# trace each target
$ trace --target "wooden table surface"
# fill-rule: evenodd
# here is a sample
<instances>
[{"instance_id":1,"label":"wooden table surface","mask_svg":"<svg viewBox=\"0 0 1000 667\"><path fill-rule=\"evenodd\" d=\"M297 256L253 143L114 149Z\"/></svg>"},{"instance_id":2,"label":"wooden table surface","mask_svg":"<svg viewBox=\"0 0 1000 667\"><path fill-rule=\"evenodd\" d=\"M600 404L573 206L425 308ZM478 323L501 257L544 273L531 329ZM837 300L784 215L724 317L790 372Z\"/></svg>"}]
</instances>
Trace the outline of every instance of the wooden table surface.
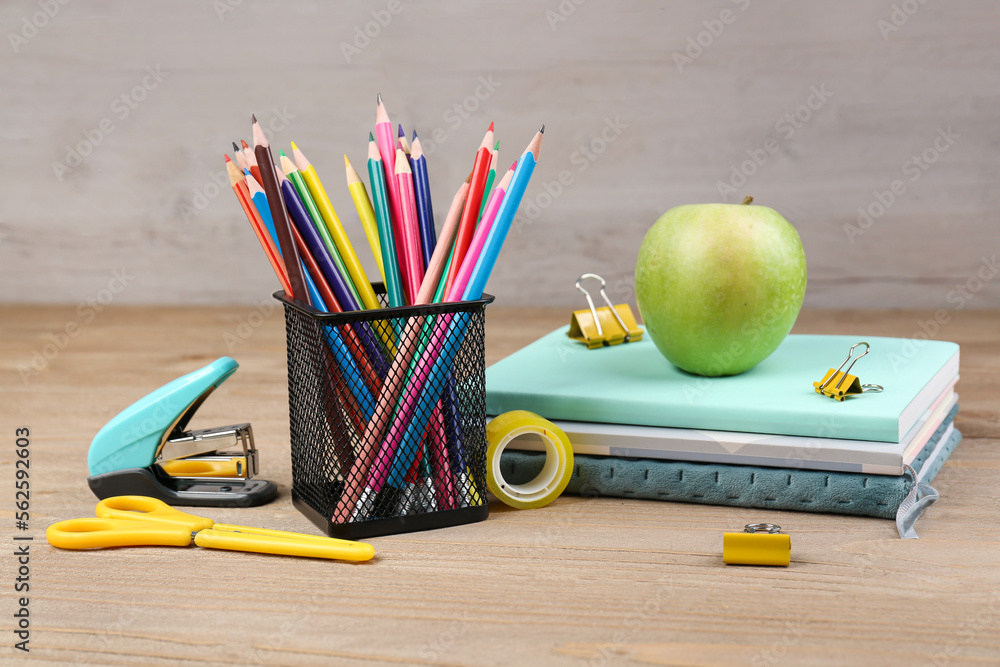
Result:
<instances>
[{"instance_id":1,"label":"wooden table surface","mask_svg":"<svg viewBox=\"0 0 1000 667\"><path fill-rule=\"evenodd\" d=\"M291 504L283 318L276 306L264 301L258 306L218 308L0 307L1 404L4 418L0 454L4 553L13 551L14 428L31 428L31 517L30 588L31 652L13 651L14 557L3 558L0 661L26 657L39 664L276 665L700 665L857 664L972 665L1000 663L1000 447L1000 312L953 311L936 336L962 344L961 410L956 423L966 437L934 483L943 496L918 523L919 540L899 540L893 521L622 499L563 497L540 511L514 511L494 501L488 521L442 530L372 539L378 554L372 562L357 564L203 550L153 547L84 552L57 551L44 541L44 527L57 520L91 515L96 501L86 485L88 444L100 427L128 404L168 381L228 353L242 366L200 409L193 428L252 421L261 458L261 476L278 482L280 497L268 506L246 510L202 510L219 521L315 533L315 529ZM790 568L724 567L721 557L722 534L752 521L779 522L793 538ZM912 337L933 313L906 311L805 311L795 331ZM488 361L495 361L568 320L566 311L489 308Z\"/></svg>"}]
</instances>

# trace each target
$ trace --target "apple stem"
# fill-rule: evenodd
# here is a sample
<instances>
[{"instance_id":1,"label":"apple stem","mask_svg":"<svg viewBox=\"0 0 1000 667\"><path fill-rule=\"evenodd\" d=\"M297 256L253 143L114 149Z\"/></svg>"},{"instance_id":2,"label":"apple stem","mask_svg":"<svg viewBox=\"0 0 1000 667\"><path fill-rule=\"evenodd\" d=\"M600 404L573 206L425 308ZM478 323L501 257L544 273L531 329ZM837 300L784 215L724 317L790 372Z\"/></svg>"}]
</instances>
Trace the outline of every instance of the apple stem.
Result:
<instances>
[{"instance_id":1,"label":"apple stem","mask_svg":"<svg viewBox=\"0 0 1000 667\"><path fill-rule=\"evenodd\" d=\"M741 204L742 205L747 205L752 204L753 200L753 196L747 195L743 200Z\"/></svg>"}]
</instances>

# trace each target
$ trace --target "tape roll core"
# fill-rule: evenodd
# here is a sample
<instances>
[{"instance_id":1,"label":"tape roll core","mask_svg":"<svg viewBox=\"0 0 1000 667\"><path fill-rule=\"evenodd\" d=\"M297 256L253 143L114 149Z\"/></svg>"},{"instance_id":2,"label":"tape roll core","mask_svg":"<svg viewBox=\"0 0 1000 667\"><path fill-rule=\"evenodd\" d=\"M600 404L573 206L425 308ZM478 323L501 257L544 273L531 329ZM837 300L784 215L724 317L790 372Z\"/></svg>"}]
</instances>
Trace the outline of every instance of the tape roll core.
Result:
<instances>
[{"instance_id":1,"label":"tape roll core","mask_svg":"<svg viewBox=\"0 0 1000 667\"><path fill-rule=\"evenodd\" d=\"M574 462L572 448L566 434L551 422L532 412L520 410L505 413L493 419L487 427L488 452L487 481L490 491L507 505L520 509L540 508L550 503L564 491L570 480ZM500 467L501 456L508 444L518 437L527 434L535 434L541 438L545 446L546 458L542 469L534 479L523 484L512 484L504 479Z\"/></svg>"}]
</instances>

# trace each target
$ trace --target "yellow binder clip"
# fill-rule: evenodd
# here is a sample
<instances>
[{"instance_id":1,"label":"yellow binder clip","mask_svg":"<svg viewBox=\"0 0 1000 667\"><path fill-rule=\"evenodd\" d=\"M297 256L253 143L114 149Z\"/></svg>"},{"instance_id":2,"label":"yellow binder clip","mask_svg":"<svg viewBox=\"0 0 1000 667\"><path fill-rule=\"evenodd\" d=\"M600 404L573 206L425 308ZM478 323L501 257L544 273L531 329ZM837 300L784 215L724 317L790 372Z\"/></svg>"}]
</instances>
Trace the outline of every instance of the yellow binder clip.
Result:
<instances>
[{"instance_id":1,"label":"yellow binder clip","mask_svg":"<svg viewBox=\"0 0 1000 667\"><path fill-rule=\"evenodd\" d=\"M813 383L815 392L842 402L849 396L859 395L866 392L883 392L883 386L875 384L862 384L856 376L849 374L854 364L861 358L869 353L870 347L867 342L859 342L851 347L847 359L835 370L831 368L821 381ZM863 345L866 351L854 358L854 349ZM849 363L846 370L841 370Z\"/></svg>"},{"instance_id":2,"label":"yellow binder clip","mask_svg":"<svg viewBox=\"0 0 1000 667\"><path fill-rule=\"evenodd\" d=\"M780 526L768 523L754 523L746 525L743 533L724 533L723 550L723 562L729 564L782 566L787 567L790 563L790 535L780 533Z\"/></svg>"},{"instance_id":3,"label":"yellow binder clip","mask_svg":"<svg viewBox=\"0 0 1000 667\"><path fill-rule=\"evenodd\" d=\"M637 341L642 338L643 331L638 325L628 304L613 305L605 291L606 281L598 275L589 273L581 276L575 283L576 289L583 293L587 300L589 310L579 310L572 313L568 336L573 339L585 343L589 349ZM581 285L581 281L588 278L595 279L600 282L600 294L607 307L596 308L589 292Z\"/></svg>"}]
</instances>

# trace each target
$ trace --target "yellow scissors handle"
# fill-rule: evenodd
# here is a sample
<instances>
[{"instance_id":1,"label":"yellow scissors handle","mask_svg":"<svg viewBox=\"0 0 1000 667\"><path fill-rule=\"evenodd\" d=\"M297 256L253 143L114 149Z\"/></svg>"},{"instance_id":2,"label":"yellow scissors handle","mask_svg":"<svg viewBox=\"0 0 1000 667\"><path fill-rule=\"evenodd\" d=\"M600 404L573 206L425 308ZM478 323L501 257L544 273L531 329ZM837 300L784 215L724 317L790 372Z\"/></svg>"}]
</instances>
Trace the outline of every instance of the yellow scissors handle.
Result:
<instances>
[{"instance_id":1,"label":"yellow scissors handle","mask_svg":"<svg viewBox=\"0 0 1000 667\"><path fill-rule=\"evenodd\" d=\"M195 536L195 544L202 547L239 551L355 561L369 561L374 555L374 548L370 544L336 539L302 535L298 538L288 536L297 534L280 531L271 531L261 534L265 529L249 529L255 532L235 532L231 530L220 530L211 529L198 532Z\"/></svg>"},{"instance_id":2,"label":"yellow scissors handle","mask_svg":"<svg viewBox=\"0 0 1000 667\"><path fill-rule=\"evenodd\" d=\"M214 522L210 519L186 513L176 509L157 499L144 496L116 496L102 500L97 504L96 513L98 517L102 518L173 525L185 527L189 532L195 532L213 527Z\"/></svg>"},{"instance_id":3,"label":"yellow scissors handle","mask_svg":"<svg viewBox=\"0 0 1000 667\"><path fill-rule=\"evenodd\" d=\"M193 537L190 530L182 526L137 521L97 518L80 518L58 522L49 526L46 531L46 538L51 545L65 549L88 549L92 548L155 545L168 546L189 546Z\"/></svg>"}]
</instances>

